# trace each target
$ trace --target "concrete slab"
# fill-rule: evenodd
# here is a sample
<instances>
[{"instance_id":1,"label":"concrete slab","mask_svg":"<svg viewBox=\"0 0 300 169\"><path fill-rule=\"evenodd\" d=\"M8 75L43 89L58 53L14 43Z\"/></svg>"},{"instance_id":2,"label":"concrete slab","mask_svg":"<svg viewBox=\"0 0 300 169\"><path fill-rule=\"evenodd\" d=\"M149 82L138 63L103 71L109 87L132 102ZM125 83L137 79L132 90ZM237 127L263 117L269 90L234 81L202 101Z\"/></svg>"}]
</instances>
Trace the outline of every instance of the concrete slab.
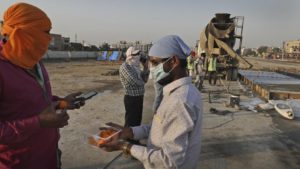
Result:
<instances>
[{"instance_id":1,"label":"concrete slab","mask_svg":"<svg viewBox=\"0 0 300 169\"><path fill-rule=\"evenodd\" d=\"M270 84L277 85L300 85L300 80L295 78L284 75L274 72L257 71L243 70L239 70L238 73L245 77L251 81L256 84L261 84L266 85Z\"/></svg>"},{"instance_id":2,"label":"concrete slab","mask_svg":"<svg viewBox=\"0 0 300 169\"><path fill-rule=\"evenodd\" d=\"M273 72L257 71L243 70L239 70L239 73L241 76L242 81L251 86L251 89L262 97L268 100L271 99L299 99L300 97L300 80L296 78Z\"/></svg>"}]
</instances>

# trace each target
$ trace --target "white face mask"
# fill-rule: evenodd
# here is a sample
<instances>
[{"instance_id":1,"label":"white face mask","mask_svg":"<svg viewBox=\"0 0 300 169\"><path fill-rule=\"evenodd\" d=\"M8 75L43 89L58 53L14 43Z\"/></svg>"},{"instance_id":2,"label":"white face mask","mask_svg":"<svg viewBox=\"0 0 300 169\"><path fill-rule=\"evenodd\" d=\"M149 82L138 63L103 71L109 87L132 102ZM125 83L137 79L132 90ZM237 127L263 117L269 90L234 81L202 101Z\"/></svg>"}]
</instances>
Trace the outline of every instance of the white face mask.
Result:
<instances>
[{"instance_id":1,"label":"white face mask","mask_svg":"<svg viewBox=\"0 0 300 169\"><path fill-rule=\"evenodd\" d=\"M169 72L165 72L163 68L164 63L165 63L171 59L172 58L174 57L170 57L170 58L154 67L153 68L153 77L155 82L158 82L163 79L169 76L171 71L175 68L173 67Z\"/></svg>"},{"instance_id":2,"label":"white face mask","mask_svg":"<svg viewBox=\"0 0 300 169\"><path fill-rule=\"evenodd\" d=\"M149 80L153 79L154 77L153 78L154 74L153 72L155 68L156 67L152 67L151 65L149 65L150 69L149 67L150 74L149 72Z\"/></svg>"}]
</instances>

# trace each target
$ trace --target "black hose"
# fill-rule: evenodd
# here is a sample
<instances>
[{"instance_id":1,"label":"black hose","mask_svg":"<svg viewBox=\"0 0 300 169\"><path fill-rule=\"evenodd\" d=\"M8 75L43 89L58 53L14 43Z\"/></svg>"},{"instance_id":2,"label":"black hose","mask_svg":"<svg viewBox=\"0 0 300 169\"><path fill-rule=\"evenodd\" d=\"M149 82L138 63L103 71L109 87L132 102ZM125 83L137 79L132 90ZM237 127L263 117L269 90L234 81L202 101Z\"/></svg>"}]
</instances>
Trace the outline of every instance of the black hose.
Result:
<instances>
[{"instance_id":1,"label":"black hose","mask_svg":"<svg viewBox=\"0 0 300 169\"><path fill-rule=\"evenodd\" d=\"M123 152L122 152L119 154L113 159L104 166L103 169L108 169L109 166L116 160L120 157L122 156Z\"/></svg>"}]
</instances>

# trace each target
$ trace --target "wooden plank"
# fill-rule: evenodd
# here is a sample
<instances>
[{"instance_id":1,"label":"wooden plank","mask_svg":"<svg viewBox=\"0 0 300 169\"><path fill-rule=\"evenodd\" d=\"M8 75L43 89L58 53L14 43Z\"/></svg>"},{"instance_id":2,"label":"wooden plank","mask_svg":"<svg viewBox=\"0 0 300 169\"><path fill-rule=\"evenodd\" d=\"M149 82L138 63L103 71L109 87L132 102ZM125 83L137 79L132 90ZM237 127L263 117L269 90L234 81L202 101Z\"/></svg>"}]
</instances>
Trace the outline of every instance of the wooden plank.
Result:
<instances>
[{"instance_id":1,"label":"wooden plank","mask_svg":"<svg viewBox=\"0 0 300 169\"><path fill-rule=\"evenodd\" d=\"M270 90L270 92L275 93L284 93L297 94L295 95L300 94L300 92L287 91L281 90Z\"/></svg>"}]
</instances>

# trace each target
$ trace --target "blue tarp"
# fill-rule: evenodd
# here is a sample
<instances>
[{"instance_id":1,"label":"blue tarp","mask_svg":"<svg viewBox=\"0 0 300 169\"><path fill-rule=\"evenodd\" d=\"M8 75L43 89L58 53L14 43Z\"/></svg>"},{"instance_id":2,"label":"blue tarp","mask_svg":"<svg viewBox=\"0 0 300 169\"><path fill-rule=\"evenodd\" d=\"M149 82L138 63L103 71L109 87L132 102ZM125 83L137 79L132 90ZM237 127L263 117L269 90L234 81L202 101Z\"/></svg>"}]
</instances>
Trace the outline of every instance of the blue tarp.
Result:
<instances>
[{"instance_id":1,"label":"blue tarp","mask_svg":"<svg viewBox=\"0 0 300 169\"><path fill-rule=\"evenodd\" d=\"M102 56L99 55L97 59L99 61L103 60L107 60L107 54L108 52L107 51L103 51L102 54Z\"/></svg>"},{"instance_id":2,"label":"blue tarp","mask_svg":"<svg viewBox=\"0 0 300 169\"><path fill-rule=\"evenodd\" d=\"M113 51L113 52L109 57L109 61L114 61L118 60L119 52L117 51Z\"/></svg>"}]
</instances>

